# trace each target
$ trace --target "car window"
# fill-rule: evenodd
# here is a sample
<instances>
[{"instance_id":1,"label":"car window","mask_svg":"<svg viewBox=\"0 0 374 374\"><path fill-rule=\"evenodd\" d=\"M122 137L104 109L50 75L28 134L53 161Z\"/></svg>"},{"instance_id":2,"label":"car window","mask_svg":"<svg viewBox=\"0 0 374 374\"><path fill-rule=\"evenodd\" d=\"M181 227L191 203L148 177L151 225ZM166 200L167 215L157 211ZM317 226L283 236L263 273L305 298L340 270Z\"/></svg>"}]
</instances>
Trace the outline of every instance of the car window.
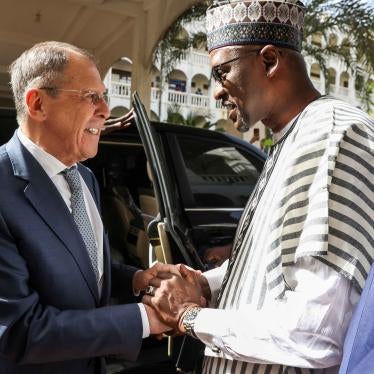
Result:
<instances>
[{"instance_id":1,"label":"car window","mask_svg":"<svg viewBox=\"0 0 374 374\"><path fill-rule=\"evenodd\" d=\"M198 141L194 138L190 137L178 137L178 141L185 166L187 177L194 200L195 207L244 207L258 179L260 166L257 158L253 155L226 142L214 141L204 138L204 140Z\"/></svg>"}]
</instances>

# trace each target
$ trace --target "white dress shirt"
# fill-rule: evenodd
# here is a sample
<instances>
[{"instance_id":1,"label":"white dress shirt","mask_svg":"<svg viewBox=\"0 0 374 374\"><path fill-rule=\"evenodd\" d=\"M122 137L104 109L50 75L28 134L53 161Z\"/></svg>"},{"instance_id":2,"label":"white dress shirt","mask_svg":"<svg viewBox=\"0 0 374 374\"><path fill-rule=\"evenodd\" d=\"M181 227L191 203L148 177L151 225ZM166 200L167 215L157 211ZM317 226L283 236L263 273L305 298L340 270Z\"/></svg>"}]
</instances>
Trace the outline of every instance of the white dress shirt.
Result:
<instances>
[{"instance_id":1,"label":"white dress shirt","mask_svg":"<svg viewBox=\"0 0 374 374\"><path fill-rule=\"evenodd\" d=\"M70 212L71 212L71 194L69 186L65 178L61 173L65 169L74 165L66 165L34 143L22 132L21 127L17 131L17 135L20 141L23 145L33 156L38 162L51 180L61 195ZM103 224L95 202L81 174L80 177L85 203L85 205L95 238L98 251L98 257L99 287L99 293L101 296L104 267L103 242ZM143 329L143 338L149 336L150 332L148 317L143 304L138 304L141 314Z\"/></svg>"},{"instance_id":2,"label":"white dress shirt","mask_svg":"<svg viewBox=\"0 0 374 374\"><path fill-rule=\"evenodd\" d=\"M69 210L71 213L71 194L69 186L65 178L61 172L74 165L67 166L33 142L23 133L21 129L18 129L17 134L20 141L38 162L51 180L57 189L63 199ZM81 175L80 178L87 212L93 231L98 252L98 259L99 285L102 286L103 266L103 224L95 202L88 188Z\"/></svg>"},{"instance_id":3,"label":"white dress shirt","mask_svg":"<svg viewBox=\"0 0 374 374\"><path fill-rule=\"evenodd\" d=\"M354 309L358 302L359 295L352 283L327 265L311 257L306 257L301 259L293 266L284 267L284 274L292 290L286 292L286 297L280 301L276 300L269 302L260 310L256 310L250 305L243 306L238 310L225 310L205 308L197 315L194 330L199 339L207 345L206 355L215 356L256 363L275 363L288 365L293 367L318 368L332 367L326 373L337 373L341 360L343 343L346 331ZM204 273L211 288L213 302L217 297L220 285L227 268L228 260L220 267Z\"/></svg>"}]
</instances>

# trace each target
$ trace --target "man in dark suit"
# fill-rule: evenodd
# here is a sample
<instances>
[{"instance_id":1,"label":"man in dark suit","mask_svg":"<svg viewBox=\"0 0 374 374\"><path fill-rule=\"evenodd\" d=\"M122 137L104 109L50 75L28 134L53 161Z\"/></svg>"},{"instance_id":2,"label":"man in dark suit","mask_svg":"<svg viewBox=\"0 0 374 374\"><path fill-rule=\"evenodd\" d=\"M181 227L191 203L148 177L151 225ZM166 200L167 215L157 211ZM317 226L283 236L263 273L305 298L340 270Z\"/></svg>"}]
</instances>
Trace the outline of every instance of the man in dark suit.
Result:
<instances>
[{"instance_id":1,"label":"man in dark suit","mask_svg":"<svg viewBox=\"0 0 374 374\"><path fill-rule=\"evenodd\" d=\"M111 265L108 245L99 213L99 193L97 183L91 171L78 162L96 156L100 132L109 113L104 95L105 89L93 58L88 52L68 44L56 42L44 42L36 45L21 55L11 66L10 71L19 127L10 141L0 149L0 373L41 374L46 373L93 374L105 372L103 356L110 354L120 354L131 361L137 358L143 337L165 331L166 327L159 322L151 308L137 303L134 294L145 288L158 271L167 271L168 265L159 265L143 271L124 265ZM122 291L132 303L128 304L107 306L113 279L122 284Z\"/></svg>"}]
</instances>

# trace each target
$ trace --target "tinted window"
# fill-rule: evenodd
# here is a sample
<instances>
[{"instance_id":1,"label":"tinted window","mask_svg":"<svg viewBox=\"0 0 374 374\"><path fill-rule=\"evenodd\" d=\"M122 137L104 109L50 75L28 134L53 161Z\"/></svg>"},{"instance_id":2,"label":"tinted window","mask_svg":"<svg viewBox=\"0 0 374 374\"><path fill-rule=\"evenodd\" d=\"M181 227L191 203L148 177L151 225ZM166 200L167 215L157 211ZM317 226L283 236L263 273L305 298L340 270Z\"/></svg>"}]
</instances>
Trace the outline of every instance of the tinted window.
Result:
<instances>
[{"instance_id":1,"label":"tinted window","mask_svg":"<svg viewBox=\"0 0 374 374\"><path fill-rule=\"evenodd\" d=\"M247 201L254 187L259 176L259 170L263 164L253 155L228 143L215 141L207 141L207 138L198 142L196 138L184 137L178 137L180 147L186 170L187 177L196 207L243 207Z\"/></svg>"},{"instance_id":2,"label":"tinted window","mask_svg":"<svg viewBox=\"0 0 374 374\"><path fill-rule=\"evenodd\" d=\"M17 128L18 126L16 118L16 113L14 109L5 109L1 108L0 111L0 118L1 122L0 131L0 145L7 142L12 136Z\"/></svg>"}]
</instances>

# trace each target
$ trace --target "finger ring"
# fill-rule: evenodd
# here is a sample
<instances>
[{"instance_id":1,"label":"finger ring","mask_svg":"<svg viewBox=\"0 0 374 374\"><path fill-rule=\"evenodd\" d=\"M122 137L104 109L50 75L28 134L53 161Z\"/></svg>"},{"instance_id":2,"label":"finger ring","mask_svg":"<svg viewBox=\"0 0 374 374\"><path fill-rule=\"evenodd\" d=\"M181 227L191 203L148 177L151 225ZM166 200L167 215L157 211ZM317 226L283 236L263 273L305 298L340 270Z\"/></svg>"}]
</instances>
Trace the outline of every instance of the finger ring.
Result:
<instances>
[{"instance_id":1,"label":"finger ring","mask_svg":"<svg viewBox=\"0 0 374 374\"><path fill-rule=\"evenodd\" d=\"M154 296L155 292L155 287L151 286L148 286L145 292L147 295Z\"/></svg>"}]
</instances>

